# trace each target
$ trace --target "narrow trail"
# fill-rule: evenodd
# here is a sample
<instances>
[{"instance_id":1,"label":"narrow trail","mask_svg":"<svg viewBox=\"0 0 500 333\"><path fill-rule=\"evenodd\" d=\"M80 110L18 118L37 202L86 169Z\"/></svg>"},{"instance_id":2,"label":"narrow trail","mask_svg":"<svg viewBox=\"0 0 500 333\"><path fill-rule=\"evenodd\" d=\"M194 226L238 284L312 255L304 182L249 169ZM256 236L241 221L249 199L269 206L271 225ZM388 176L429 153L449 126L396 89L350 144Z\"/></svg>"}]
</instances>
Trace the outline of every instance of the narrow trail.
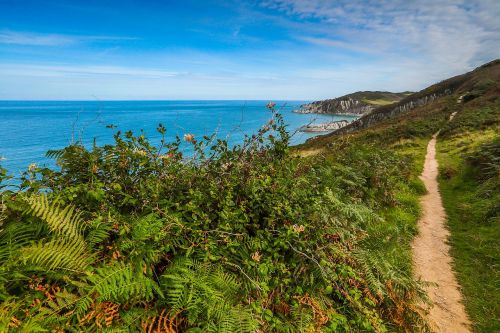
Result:
<instances>
[{"instance_id":1,"label":"narrow trail","mask_svg":"<svg viewBox=\"0 0 500 333\"><path fill-rule=\"evenodd\" d=\"M438 173L438 163L436 159L436 138L439 133L438 131L429 142L423 171L420 177L424 183L428 193L421 198L421 203L423 214L418 223L419 234L412 243L414 265L416 277L431 283L426 289L433 305L430 309L428 318L435 331L441 333L452 333L471 332L469 321L462 302L462 296L452 266L452 259L449 253L450 247L448 243L449 232L446 226L446 215L443 207L437 179ZM450 121L451 121L455 114L451 114Z\"/></svg>"}]
</instances>

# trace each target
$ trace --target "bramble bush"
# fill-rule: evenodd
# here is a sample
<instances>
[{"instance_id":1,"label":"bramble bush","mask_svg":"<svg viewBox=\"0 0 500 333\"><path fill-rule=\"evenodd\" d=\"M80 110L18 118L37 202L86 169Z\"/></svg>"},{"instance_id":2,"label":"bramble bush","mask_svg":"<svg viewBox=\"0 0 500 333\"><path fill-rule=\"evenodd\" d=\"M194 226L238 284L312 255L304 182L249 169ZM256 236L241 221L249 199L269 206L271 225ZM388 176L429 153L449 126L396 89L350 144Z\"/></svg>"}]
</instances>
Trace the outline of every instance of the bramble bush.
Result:
<instances>
[{"instance_id":1,"label":"bramble bush","mask_svg":"<svg viewBox=\"0 0 500 333\"><path fill-rule=\"evenodd\" d=\"M394 183L404 175L403 166L379 149L351 149L345 153L345 162L302 159L289 154L289 135L281 116L270 103L271 120L254 135L247 136L241 144L232 147L214 136L198 138L188 134L169 143L163 138L157 146L141 135L115 133L115 144L87 148L78 143L47 154L59 164L57 170L32 166L22 176L18 191L3 189L0 221L0 330L77 332L102 331L195 332L335 332L400 330L426 328L419 305L424 296L413 280L391 266L385 258L371 255L369 249L376 237L367 242L367 227L382 220L374 211L376 205L399 205L393 194ZM191 145L192 154L184 157L182 146ZM164 137L167 128L159 124L158 131ZM0 180L8 177L2 170Z\"/></svg>"}]
</instances>

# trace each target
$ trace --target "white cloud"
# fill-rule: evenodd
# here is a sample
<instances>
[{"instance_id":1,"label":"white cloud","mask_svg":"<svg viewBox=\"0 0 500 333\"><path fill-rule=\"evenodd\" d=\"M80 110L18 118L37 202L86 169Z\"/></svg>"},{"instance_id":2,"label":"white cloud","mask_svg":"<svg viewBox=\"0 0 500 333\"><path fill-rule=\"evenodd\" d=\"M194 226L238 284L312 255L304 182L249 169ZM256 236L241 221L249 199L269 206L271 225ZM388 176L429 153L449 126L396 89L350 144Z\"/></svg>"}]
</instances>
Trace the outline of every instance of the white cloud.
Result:
<instances>
[{"instance_id":1,"label":"white cloud","mask_svg":"<svg viewBox=\"0 0 500 333\"><path fill-rule=\"evenodd\" d=\"M359 52L368 53L376 53L376 50L360 45L339 40L317 37L303 36L305 37L298 37L298 39L302 40L309 43L321 46L331 47L345 49Z\"/></svg>"},{"instance_id":2,"label":"white cloud","mask_svg":"<svg viewBox=\"0 0 500 333\"><path fill-rule=\"evenodd\" d=\"M408 62L382 66L372 62L365 62L339 67L334 64L320 64L316 67L312 66L298 67L288 73L258 72L243 68L223 71L217 70L202 72L178 72L162 69L116 66L74 65L48 65L0 64L0 98L17 99L91 99L95 96L101 99L274 99L295 99L306 100L331 98L359 90L413 90L442 78L428 75L419 64Z\"/></svg>"},{"instance_id":3,"label":"white cloud","mask_svg":"<svg viewBox=\"0 0 500 333\"><path fill-rule=\"evenodd\" d=\"M0 32L0 44L30 45L31 46L62 46L88 42L118 41L123 40L132 40L137 39L132 37L99 36L79 35L49 34L26 32L4 30Z\"/></svg>"},{"instance_id":4,"label":"white cloud","mask_svg":"<svg viewBox=\"0 0 500 333\"><path fill-rule=\"evenodd\" d=\"M52 46L72 44L76 42L74 38L66 36L54 34L41 34L25 33L8 31L0 32L0 43L5 44L31 45L40 46Z\"/></svg>"},{"instance_id":5,"label":"white cloud","mask_svg":"<svg viewBox=\"0 0 500 333\"><path fill-rule=\"evenodd\" d=\"M270 0L261 3L262 6L276 10L289 16L291 20L303 22L304 30L296 37L301 40L326 47L347 49L363 53L378 52L389 60L403 62L413 60L420 64L425 64L428 72L432 72L447 76L468 70L500 55L500 26L497 21L500 16L500 0L422 0L418 1L398 0L340 0L336 1L322 0ZM310 35L305 35L309 31Z\"/></svg>"},{"instance_id":6,"label":"white cloud","mask_svg":"<svg viewBox=\"0 0 500 333\"><path fill-rule=\"evenodd\" d=\"M14 48L13 58L6 58L0 65L0 98L61 98L88 99L95 95L104 98L154 98L317 99L330 98L358 90L419 90L430 84L471 69L500 55L500 0L424 0L420 1L388 0L335 0L269 0L260 4L273 10L262 10L255 7L241 9L248 17L237 23L228 40L239 39L248 30L245 19L279 26L279 36L272 47L253 47L227 51L198 49L165 48L152 51L122 50L118 48L79 47L83 44L130 39L126 37L43 34L0 30L0 44L17 44L48 47ZM34 59L29 65L21 63L27 54ZM58 49L55 53L53 46L72 46Z\"/></svg>"},{"instance_id":7,"label":"white cloud","mask_svg":"<svg viewBox=\"0 0 500 333\"><path fill-rule=\"evenodd\" d=\"M42 77L83 77L87 76L91 77L104 76L126 76L142 78L165 78L186 75L186 73L156 69L114 66L109 66L81 65L77 66L59 65L36 65L14 64L0 64L0 76L19 76Z\"/></svg>"}]
</instances>

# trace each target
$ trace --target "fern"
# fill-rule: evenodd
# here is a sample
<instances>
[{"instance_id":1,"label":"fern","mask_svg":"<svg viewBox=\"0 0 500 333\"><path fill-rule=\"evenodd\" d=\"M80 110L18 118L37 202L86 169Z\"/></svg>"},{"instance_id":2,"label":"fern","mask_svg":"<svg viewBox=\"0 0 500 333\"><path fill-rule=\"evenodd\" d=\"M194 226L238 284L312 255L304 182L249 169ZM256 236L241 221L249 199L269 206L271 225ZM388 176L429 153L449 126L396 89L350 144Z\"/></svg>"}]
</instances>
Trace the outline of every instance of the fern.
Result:
<instances>
[{"instance_id":1,"label":"fern","mask_svg":"<svg viewBox=\"0 0 500 333\"><path fill-rule=\"evenodd\" d=\"M92 226L92 229L88 234L85 240L90 248L91 248L107 239L109 236L110 232L112 229L111 225L109 223L105 223L101 221L100 221L96 223L96 224Z\"/></svg>"},{"instance_id":2,"label":"fern","mask_svg":"<svg viewBox=\"0 0 500 333\"><path fill-rule=\"evenodd\" d=\"M186 259L173 263L161 278L161 285L165 290L167 302L173 313L182 313L188 320L191 325L203 322L207 323L205 329L209 332L251 332L255 330L257 324L250 310L237 303L240 283L236 281L236 277L209 264L204 264Z\"/></svg>"},{"instance_id":3,"label":"fern","mask_svg":"<svg viewBox=\"0 0 500 333\"><path fill-rule=\"evenodd\" d=\"M49 158L54 159L58 159L62 157L65 154L66 150L66 149L54 149L52 150L48 150L46 153L46 157Z\"/></svg>"},{"instance_id":4,"label":"fern","mask_svg":"<svg viewBox=\"0 0 500 333\"><path fill-rule=\"evenodd\" d=\"M46 195L29 197L27 201L30 207L25 213L39 218L46 223L53 238L46 241L41 241L22 248L23 260L29 262L43 269L51 271L56 270L60 270L76 272L82 272L86 270L92 261L82 234L82 227L83 223L79 213L75 213L74 207L68 206L63 209L54 204L50 204Z\"/></svg>"},{"instance_id":5,"label":"fern","mask_svg":"<svg viewBox=\"0 0 500 333\"><path fill-rule=\"evenodd\" d=\"M80 218L81 214L75 212L74 206L68 206L62 209L57 205L49 204L46 194L29 198L28 202L31 208L26 212L41 219L46 222L52 232L56 234L67 238L68 239L81 239L83 242L82 231L83 223Z\"/></svg>"},{"instance_id":6,"label":"fern","mask_svg":"<svg viewBox=\"0 0 500 333\"><path fill-rule=\"evenodd\" d=\"M141 272L136 270L129 265L122 263L116 263L116 264L104 267L97 268L95 274L88 277L92 284L92 288L89 293L89 295L97 291L98 296L98 301L130 302L145 301L149 301L153 299L155 293L162 296L162 292L156 283Z\"/></svg>"},{"instance_id":7,"label":"fern","mask_svg":"<svg viewBox=\"0 0 500 333\"><path fill-rule=\"evenodd\" d=\"M38 239L42 233L44 226L43 224L34 222L33 223L27 222L24 223L16 221L5 226L5 228L0 231L0 263L5 264L10 259L16 259L18 252L21 248L30 244L34 240Z\"/></svg>"},{"instance_id":8,"label":"fern","mask_svg":"<svg viewBox=\"0 0 500 333\"><path fill-rule=\"evenodd\" d=\"M251 311L248 309L241 306L237 306L228 310L220 319L221 320L217 322L211 321L207 326L206 331L212 333L240 333L255 332L256 326L256 322Z\"/></svg>"},{"instance_id":9,"label":"fern","mask_svg":"<svg viewBox=\"0 0 500 333\"><path fill-rule=\"evenodd\" d=\"M376 295L380 297L385 296L384 286L379 275L379 272L384 271L381 265L386 263L378 257L373 253L359 249L353 253L353 257L357 260L358 264L362 270L365 280L367 283L371 292ZM386 269L388 268L388 265L384 265Z\"/></svg>"},{"instance_id":10,"label":"fern","mask_svg":"<svg viewBox=\"0 0 500 333\"><path fill-rule=\"evenodd\" d=\"M91 262L91 258L87 251L85 243L81 240L70 241L62 238L45 242L40 242L24 248L22 250L23 257L25 262L29 262L46 270L62 270L83 273L88 267Z\"/></svg>"}]
</instances>

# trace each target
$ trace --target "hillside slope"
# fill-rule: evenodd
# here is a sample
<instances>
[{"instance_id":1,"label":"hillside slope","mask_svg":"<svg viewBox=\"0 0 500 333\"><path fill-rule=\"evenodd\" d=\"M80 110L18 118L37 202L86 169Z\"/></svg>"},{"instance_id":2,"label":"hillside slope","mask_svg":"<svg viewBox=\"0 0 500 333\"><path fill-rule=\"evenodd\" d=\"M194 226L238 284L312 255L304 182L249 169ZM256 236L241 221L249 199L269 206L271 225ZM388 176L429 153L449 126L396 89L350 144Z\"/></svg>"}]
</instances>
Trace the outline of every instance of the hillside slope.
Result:
<instances>
[{"instance_id":1,"label":"hillside slope","mask_svg":"<svg viewBox=\"0 0 500 333\"><path fill-rule=\"evenodd\" d=\"M447 224L451 234L449 241L459 283L462 287L466 309L473 324L474 332L500 332L500 288L498 283L500 275L498 264L500 260L499 244L500 233L500 85L496 89L466 105L453 121L445 126L438 140L437 155L439 166L439 186L448 219Z\"/></svg>"},{"instance_id":2,"label":"hillside slope","mask_svg":"<svg viewBox=\"0 0 500 333\"><path fill-rule=\"evenodd\" d=\"M439 186L448 219L446 223L451 232L450 241L453 264L463 295L465 307L475 332L500 332L500 308L497 300L500 296L498 263L500 259L498 251L500 231L500 186L500 90L500 61L496 60L480 67L473 71L441 82L409 97L395 106L380 108L351 125L332 134L314 138L298 148L301 154L319 156L337 155L342 147L362 144L377 149L381 147L408 157L407 162L413 170L411 178L421 173L427 145L433 133L441 131L437 139L437 157L439 164ZM447 122L452 113L457 113L453 121ZM420 99L422 104L416 105Z\"/></svg>"},{"instance_id":3,"label":"hillside slope","mask_svg":"<svg viewBox=\"0 0 500 333\"><path fill-rule=\"evenodd\" d=\"M481 66L470 72L445 80L404 98L394 105L388 105L377 108L370 113L362 117L356 121L336 131L335 134L347 133L372 126L377 123L394 117L400 114L431 103L445 96L452 95L456 96L457 102L464 103L469 101L479 96L493 86L500 78L500 58L491 62Z\"/></svg>"},{"instance_id":4,"label":"hillside slope","mask_svg":"<svg viewBox=\"0 0 500 333\"><path fill-rule=\"evenodd\" d=\"M337 114L346 114L363 115L368 113L379 106L391 104L399 101L412 93L406 92L398 93L379 91L360 91L354 93L342 96L337 98L318 101L302 105L300 109L295 112L300 113Z\"/></svg>"}]
</instances>

